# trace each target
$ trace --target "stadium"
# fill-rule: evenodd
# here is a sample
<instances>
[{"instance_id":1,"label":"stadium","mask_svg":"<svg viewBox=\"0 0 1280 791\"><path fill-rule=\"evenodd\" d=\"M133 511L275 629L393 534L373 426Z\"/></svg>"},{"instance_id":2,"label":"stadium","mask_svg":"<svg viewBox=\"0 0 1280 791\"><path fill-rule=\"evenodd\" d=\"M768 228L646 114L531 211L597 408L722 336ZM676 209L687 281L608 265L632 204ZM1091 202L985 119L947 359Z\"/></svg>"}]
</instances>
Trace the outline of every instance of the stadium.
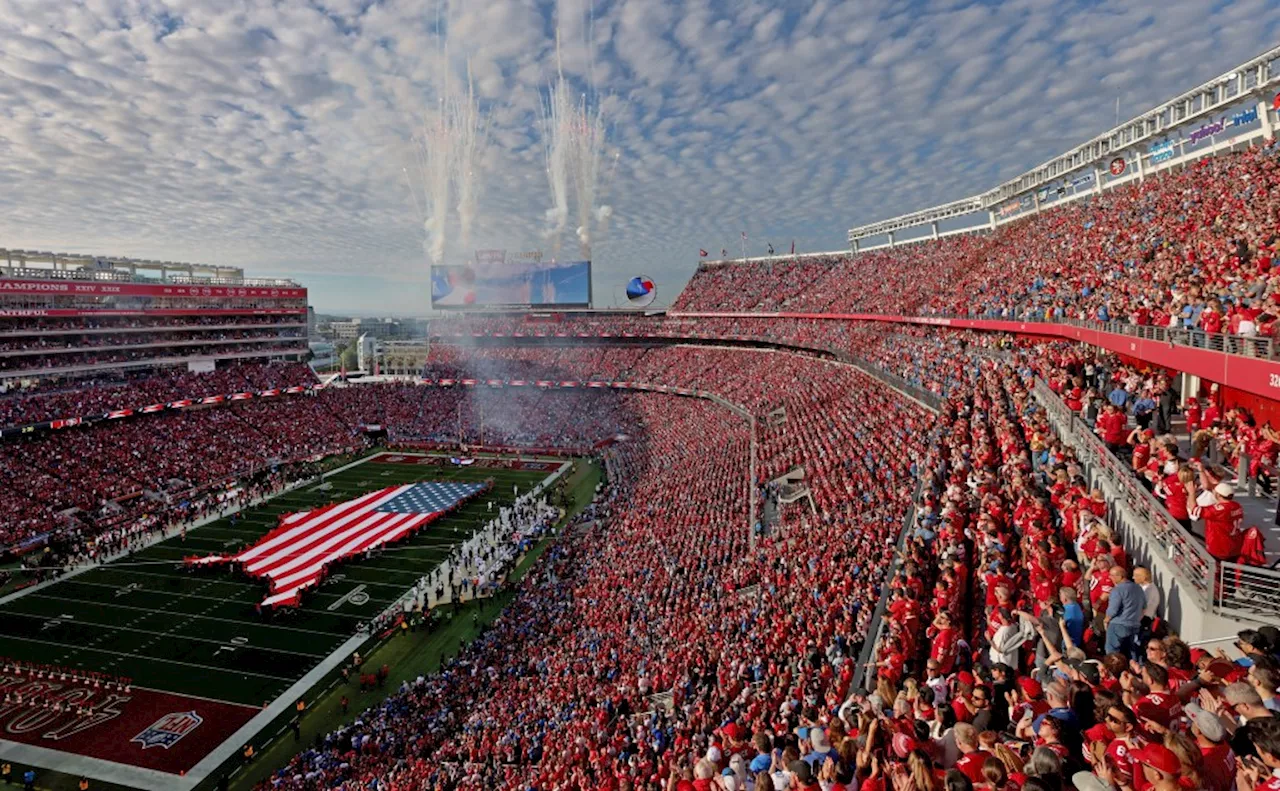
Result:
<instances>
[{"instance_id":1,"label":"stadium","mask_svg":"<svg viewBox=\"0 0 1280 791\"><path fill-rule=\"evenodd\" d=\"M0 781L33 789L573 791L1247 791L1280 787L1280 269L1280 46L1085 140L1021 175L966 198L848 229L846 250L760 257L701 254L689 281L665 308L654 303L661 281L639 273L601 289L592 262L494 250L430 269L432 312L421 337L387 343L350 321L359 364L318 372L307 278L251 277L242 267L4 248L0 256ZM613 209L596 204L577 228L584 252ZM591 143L592 117L583 111L574 131ZM611 288L631 305L602 309ZM426 145L449 138L458 113Z\"/></svg>"}]
</instances>

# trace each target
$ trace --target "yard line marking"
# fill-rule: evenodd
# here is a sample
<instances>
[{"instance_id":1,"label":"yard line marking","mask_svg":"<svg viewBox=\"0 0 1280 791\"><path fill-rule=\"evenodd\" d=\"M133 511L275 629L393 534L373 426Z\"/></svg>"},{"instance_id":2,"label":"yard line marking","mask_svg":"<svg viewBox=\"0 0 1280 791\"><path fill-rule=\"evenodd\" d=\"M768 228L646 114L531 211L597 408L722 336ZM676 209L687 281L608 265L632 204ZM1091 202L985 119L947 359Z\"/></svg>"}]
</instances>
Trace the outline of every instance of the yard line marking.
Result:
<instances>
[{"instance_id":1,"label":"yard line marking","mask_svg":"<svg viewBox=\"0 0 1280 791\"><path fill-rule=\"evenodd\" d=\"M219 603L237 603L236 599L229 599L221 597L190 595L190 599L213 601ZM120 592L124 592L120 586L101 583L93 583L80 580L79 583L94 586L114 589ZM128 591L145 593L164 594L165 592L139 586ZM403 592L404 586L390 583L367 583L361 582L362 585L380 585L386 587L392 587ZM341 597L341 594L316 590L311 595L330 597ZM298 608L305 612L324 612L315 608ZM245 600L239 603L251 604L253 600ZM384 600L388 603L394 601L396 597ZM84 600L90 602L94 602L97 600ZM254 599L259 597L255 592ZM131 585L138 585L138 583L131 583Z\"/></svg>"},{"instance_id":2,"label":"yard line marking","mask_svg":"<svg viewBox=\"0 0 1280 791\"><path fill-rule=\"evenodd\" d=\"M345 603L349 602L356 606L362 606L370 601L370 596L365 592L365 585L361 584L356 586L343 597L328 606L328 611L334 611L341 607Z\"/></svg>"},{"instance_id":3,"label":"yard line marking","mask_svg":"<svg viewBox=\"0 0 1280 791\"><path fill-rule=\"evenodd\" d=\"M130 683L131 689L139 689L165 695L179 695L183 697L215 703L252 709L256 711L261 710L261 707L237 702L208 697L185 692L176 692L143 686L135 683Z\"/></svg>"},{"instance_id":4,"label":"yard line marking","mask_svg":"<svg viewBox=\"0 0 1280 791\"><path fill-rule=\"evenodd\" d=\"M113 568L109 567L102 567L94 570L110 571L114 571L132 576L136 575L156 577L172 580L191 579L196 579L189 576L176 576L171 574L167 574L143 571L130 568ZM214 581L224 584L229 584L244 588L258 589L260 586L255 585L236 579L219 579ZM159 591L166 593L168 591Z\"/></svg>"},{"instance_id":5,"label":"yard line marking","mask_svg":"<svg viewBox=\"0 0 1280 791\"><path fill-rule=\"evenodd\" d=\"M98 622L81 620L76 623L105 629L109 632L130 632L161 637L170 636L178 627L162 632L143 629L137 629L126 626L103 624ZM282 649L270 648L263 646L254 645L250 647L273 652L308 657L322 657L328 654L313 654ZM226 641L203 638L186 635L182 635L180 639L187 641L193 641L218 645L224 645ZM9 611L5 614L34 619L45 619L49 616ZM75 620L70 616L63 616L49 620L54 625L61 625L64 619Z\"/></svg>"},{"instance_id":6,"label":"yard line marking","mask_svg":"<svg viewBox=\"0 0 1280 791\"><path fill-rule=\"evenodd\" d=\"M250 624L264 628L279 629L307 634L320 635L332 638L340 637L344 635L330 632L322 632L311 630L265 623L255 624L251 621L226 619L210 616L199 615L194 617L206 620L234 624L242 626ZM152 614L158 614L168 611L134 607L114 603L108 604L104 603L104 606L120 609L125 609ZM32 597L84 604L84 600L71 600L36 592ZM168 612L169 615L186 615L183 613L178 613Z\"/></svg>"},{"instance_id":7,"label":"yard line marking","mask_svg":"<svg viewBox=\"0 0 1280 791\"><path fill-rule=\"evenodd\" d=\"M230 669L150 656L142 656L132 653L126 653L97 648L87 650L138 660L142 660L193 667L220 673L237 674L244 676L252 676L280 681L292 682L294 679L240 669ZM10 635L6 635L6 639L56 646L66 646L62 643L54 642ZM171 692L171 694L181 695L181 692Z\"/></svg>"}]
</instances>

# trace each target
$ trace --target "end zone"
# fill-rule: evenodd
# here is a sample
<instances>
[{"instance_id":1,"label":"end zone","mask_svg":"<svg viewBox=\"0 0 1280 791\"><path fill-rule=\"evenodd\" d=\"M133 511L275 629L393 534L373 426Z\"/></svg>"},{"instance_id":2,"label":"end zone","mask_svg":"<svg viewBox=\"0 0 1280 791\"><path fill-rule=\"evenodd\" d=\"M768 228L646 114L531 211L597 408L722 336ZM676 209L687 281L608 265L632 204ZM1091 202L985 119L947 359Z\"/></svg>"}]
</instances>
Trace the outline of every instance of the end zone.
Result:
<instances>
[{"instance_id":1,"label":"end zone","mask_svg":"<svg viewBox=\"0 0 1280 791\"><path fill-rule=\"evenodd\" d=\"M11 700L0 709L0 756L8 760L40 764L75 773L106 774L153 782L130 783L149 788L165 778L175 780L192 769L207 755L262 711L255 707L135 687L126 692L121 690L104 691L54 680L37 680L11 675L0 678L0 687ZM17 702L19 694L25 701L36 695L64 705L33 708ZM74 706L88 711L77 715Z\"/></svg>"}]
</instances>

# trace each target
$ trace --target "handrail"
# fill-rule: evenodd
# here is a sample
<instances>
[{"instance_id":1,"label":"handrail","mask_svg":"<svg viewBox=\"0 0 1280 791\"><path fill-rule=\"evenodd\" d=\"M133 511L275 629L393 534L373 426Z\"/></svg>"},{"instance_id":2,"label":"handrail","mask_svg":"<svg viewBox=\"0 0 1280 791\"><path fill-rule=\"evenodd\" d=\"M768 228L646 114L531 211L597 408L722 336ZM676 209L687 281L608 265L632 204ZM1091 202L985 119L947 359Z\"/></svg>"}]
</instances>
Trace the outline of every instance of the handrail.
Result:
<instances>
[{"instance_id":1,"label":"handrail","mask_svg":"<svg viewBox=\"0 0 1280 791\"><path fill-rule=\"evenodd\" d=\"M1210 333L1197 328L1142 325L1121 321L1105 321L1063 317L1048 317L1039 314L1023 315L1014 314L1006 315L998 310L972 313L930 313L927 317L1026 322L1042 324L1062 324L1178 345L1261 359L1275 359L1276 351L1272 337L1250 336L1222 333Z\"/></svg>"},{"instance_id":2,"label":"handrail","mask_svg":"<svg viewBox=\"0 0 1280 791\"><path fill-rule=\"evenodd\" d=\"M935 412L940 412L944 400L937 395L912 384L905 379L888 371L876 364L866 360L860 356L841 351L833 348L829 350L838 360L854 366L864 373L888 386L913 398Z\"/></svg>"},{"instance_id":3,"label":"handrail","mask_svg":"<svg viewBox=\"0 0 1280 791\"><path fill-rule=\"evenodd\" d=\"M900 563L907 537L914 527L916 514L916 505L923 491L924 479L920 478L917 482L896 543L894 556L881 583L881 593L869 624L875 630L874 634L868 633L864 639L850 689L857 690L874 679L875 674L866 672L872 664L882 634L892 579Z\"/></svg>"},{"instance_id":4,"label":"handrail","mask_svg":"<svg viewBox=\"0 0 1280 791\"><path fill-rule=\"evenodd\" d=\"M672 311L667 315L672 319L724 318L743 319L879 320L902 323L947 326L953 321L980 322L1007 322L1013 324L1038 324L1047 328L1068 326L1257 359L1277 360L1277 348L1271 337L1206 332L1196 328L1171 328L1152 325L1138 325L1117 321L1100 321L1063 317L1047 317L1038 313L1029 315L994 310L956 313L941 311L919 314L904 314L875 311L863 311L846 313L782 310L709 311L694 310L690 311ZM994 328L961 326L957 328L985 330Z\"/></svg>"},{"instance_id":5,"label":"handrail","mask_svg":"<svg viewBox=\"0 0 1280 791\"><path fill-rule=\"evenodd\" d=\"M1209 554L1203 543L1169 515L1163 504L1141 485L1131 471L1040 378L1032 388L1036 399L1056 420L1057 427L1096 472L1104 476L1128 509L1140 518L1129 526L1151 547L1160 551L1187 592L1193 595L1202 607L1238 619L1262 620L1280 624L1280 571L1218 560Z\"/></svg>"}]
</instances>

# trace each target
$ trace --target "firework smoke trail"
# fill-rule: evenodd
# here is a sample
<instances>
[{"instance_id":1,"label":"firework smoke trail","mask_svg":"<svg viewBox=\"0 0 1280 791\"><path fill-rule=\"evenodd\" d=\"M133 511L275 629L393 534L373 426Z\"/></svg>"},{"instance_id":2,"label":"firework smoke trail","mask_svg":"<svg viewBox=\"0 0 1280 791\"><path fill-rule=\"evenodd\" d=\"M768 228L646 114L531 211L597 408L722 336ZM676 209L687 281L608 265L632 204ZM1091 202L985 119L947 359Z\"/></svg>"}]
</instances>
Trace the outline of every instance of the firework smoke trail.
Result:
<instances>
[{"instance_id":1,"label":"firework smoke trail","mask_svg":"<svg viewBox=\"0 0 1280 791\"><path fill-rule=\"evenodd\" d=\"M584 96L574 116L574 153L572 164L579 225L576 230L583 258L590 258L592 234L592 224L597 220L595 203L600 171L605 133L601 110L597 107L593 113L588 104L588 98Z\"/></svg>"},{"instance_id":2,"label":"firework smoke trail","mask_svg":"<svg viewBox=\"0 0 1280 791\"><path fill-rule=\"evenodd\" d=\"M556 38L557 78L549 87L543 110L543 135L552 207L545 212L548 224L545 233L557 251L570 214L568 191L572 187L576 213L576 234L583 257L590 259L593 239L606 232L613 208L601 202L617 166L617 153L608 172L604 173L606 134L604 111L595 95L593 59L588 61L588 91L576 102L570 95L570 88L562 69L560 30L557 26ZM592 5L586 49L590 55L594 48L594 9ZM557 6L557 18L563 13Z\"/></svg>"},{"instance_id":3,"label":"firework smoke trail","mask_svg":"<svg viewBox=\"0 0 1280 791\"><path fill-rule=\"evenodd\" d=\"M543 107L543 134L545 150L546 168L550 190L551 206L546 212L547 227L544 234L553 244L553 250L558 253L561 235L567 224L569 214L568 201L569 170L571 165L574 108L570 99L567 83L559 66L559 35L557 30L557 53L558 79L549 89L547 100Z\"/></svg>"},{"instance_id":4,"label":"firework smoke trail","mask_svg":"<svg viewBox=\"0 0 1280 791\"><path fill-rule=\"evenodd\" d=\"M460 240L463 249L470 247L471 233L475 218L480 189L477 177L477 167L487 140L487 123L481 114L475 96L468 62L468 88L466 98L461 97L451 100L449 118L453 141L453 178L458 194L458 205Z\"/></svg>"},{"instance_id":5,"label":"firework smoke trail","mask_svg":"<svg viewBox=\"0 0 1280 791\"><path fill-rule=\"evenodd\" d=\"M418 163L423 186L425 218L424 223L425 238L424 246L433 263L440 264L444 259L453 153L446 99L440 98L435 114L428 116L418 141Z\"/></svg>"}]
</instances>

